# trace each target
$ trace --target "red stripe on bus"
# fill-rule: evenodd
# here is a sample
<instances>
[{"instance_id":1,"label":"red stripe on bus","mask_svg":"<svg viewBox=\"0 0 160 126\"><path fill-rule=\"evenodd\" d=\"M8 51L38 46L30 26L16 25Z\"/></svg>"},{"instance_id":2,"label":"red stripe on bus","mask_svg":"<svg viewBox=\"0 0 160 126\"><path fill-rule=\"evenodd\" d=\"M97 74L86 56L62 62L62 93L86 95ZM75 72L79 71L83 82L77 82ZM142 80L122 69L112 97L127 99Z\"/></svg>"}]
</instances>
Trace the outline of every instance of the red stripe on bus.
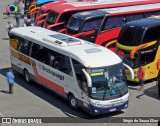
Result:
<instances>
[{"instance_id":1,"label":"red stripe on bus","mask_svg":"<svg viewBox=\"0 0 160 126\"><path fill-rule=\"evenodd\" d=\"M109 30L106 32L101 32L96 39L96 42L95 43L99 45L102 45L104 42L113 40L114 39L118 38L118 36L120 32L121 28L114 28L114 31L113 29Z\"/></svg>"},{"instance_id":2,"label":"red stripe on bus","mask_svg":"<svg viewBox=\"0 0 160 126\"><path fill-rule=\"evenodd\" d=\"M38 82L49 87L54 90L62 94L63 95L65 95L65 92L63 87L53 82L38 74L38 70L37 70L35 61L33 60L31 60L31 62L33 69L35 75Z\"/></svg>"}]
</instances>

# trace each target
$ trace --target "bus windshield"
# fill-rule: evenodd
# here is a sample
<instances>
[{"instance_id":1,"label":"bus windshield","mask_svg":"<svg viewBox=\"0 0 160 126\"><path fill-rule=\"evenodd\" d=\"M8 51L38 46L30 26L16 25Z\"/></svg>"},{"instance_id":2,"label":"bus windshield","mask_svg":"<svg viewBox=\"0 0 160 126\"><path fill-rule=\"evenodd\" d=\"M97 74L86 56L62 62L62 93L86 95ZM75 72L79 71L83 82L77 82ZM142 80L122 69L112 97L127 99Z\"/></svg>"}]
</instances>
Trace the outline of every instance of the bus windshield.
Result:
<instances>
[{"instance_id":1,"label":"bus windshield","mask_svg":"<svg viewBox=\"0 0 160 126\"><path fill-rule=\"evenodd\" d=\"M79 31L79 29L82 24L83 20L81 19L71 18L69 22L67 27L71 30L77 32L75 31Z\"/></svg>"},{"instance_id":2,"label":"bus windshield","mask_svg":"<svg viewBox=\"0 0 160 126\"><path fill-rule=\"evenodd\" d=\"M46 22L49 24L54 24L55 21L58 15L59 14L53 11L49 11L48 16L46 18Z\"/></svg>"},{"instance_id":3,"label":"bus windshield","mask_svg":"<svg viewBox=\"0 0 160 126\"><path fill-rule=\"evenodd\" d=\"M136 68L140 66L139 65L138 62L139 64L139 60L138 51L136 54L135 52L134 59L131 59L130 57L130 53L128 53L124 52L124 56L123 54L122 59L123 63L124 63L128 65L132 68Z\"/></svg>"},{"instance_id":4,"label":"bus windshield","mask_svg":"<svg viewBox=\"0 0 160 126\"><path fill-rule=\"evenodd\" d=\"M118 40L119 43L123 45L132 46L136 46L140 45L140 44L142 40L143 34L145 29L137 27L135 27L129 26L131 27L127 27L123 28L123 29L120 34Z\"/></svg>"},{"instance_id":5,"label":"bus windshield","mask_svg":"<svg viewBox=\"0 0 160 126\"><path fill-rule=\"evenodd\" d=\"M37 17L43 14L45 14L49 12L49 10L39 10L37 16Z\"/></svg>"},{"instance_id":6,"label":"bus windshield","mask_svg":"<svg viewBox=\"0 0 160 126\"><path fill-rule=\"evenodd\" d=\"M90 94L91 98L98 100L109 100L113 99L118 98L124 95L128 92L128 89L126 84L126 80L125 76L124 67L122 63L114 65L105 67L91 69L88 71L91 71L91 74L90 74L92 82L92 87L90 89Z\"/></svg>"}]
</instances>

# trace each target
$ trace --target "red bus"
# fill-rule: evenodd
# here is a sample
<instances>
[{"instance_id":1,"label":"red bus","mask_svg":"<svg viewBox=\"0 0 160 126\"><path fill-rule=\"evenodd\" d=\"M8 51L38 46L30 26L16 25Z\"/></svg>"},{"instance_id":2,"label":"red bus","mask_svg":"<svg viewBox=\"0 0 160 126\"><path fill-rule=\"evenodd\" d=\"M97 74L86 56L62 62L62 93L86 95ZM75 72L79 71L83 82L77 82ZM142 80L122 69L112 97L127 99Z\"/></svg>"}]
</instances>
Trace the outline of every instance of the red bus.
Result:
<instances>
[{"instance_id":1,"label":"red bus","mask_svg":"<svg viewBox=\"0 0 160 126\"><path fill-rule=\"evenodd\" d=\"M66 26L66 28L59 31L60 32L76 37L101 45L105 46L109 48L113 51L117 51L115 49L116 40L118 36L122 26L127 22L131 21L148 17L154 15L160 15L160 3L153 3L155 4L139 5L132 6L126 7L121 7L105 9L101 9L92 11L80 12L73 15L70 20Z\"/></svg>"},{"instance_id":2,"label":"red bus","mask_svg":"<svg viewBox=\"0 0 160 126\"><path fill-rule=\"evenodd\" d=\"M61 0L58 2L53 2L42 5L39 10L37 14L36 21L35 20L36 24L37 27L40 23L44 22L44 20L46 17L49 11L49 9L51 9L53 7L58 5L59 4L67 2L65 0Z\"/></svg>"},{"instance_id":3,"label":"red bus","mask_svg":"<svg viewBox=\"0 0 160 126\"><path fill-rule=\"evenodd\" d=\"M47 16L45 21L44 22L45 27L48 29L54 30L56 31L62 29L68 22L68 21L73 14L82 11L92 10L101 9L115 7L122 6L126 6L135 5L144 4L155 3L160 2L160 0L133 0L135 1L127 0L123 0L119 1L115 0L109 1L105 0L107 1L97 2L82 2L81 4L77 3L65 3L52 8L49 12Z\"/></svg>"},{"instance_id":4,"label":"red bus","mask_svg":"<svg viewBox=\"0 0 160 126\"><path fill-rule=\"evenodd\" d=\"M67 0L38 0L40 1L37 0L36 3L35 5L35 3L31 5L30 6L28 10L29 10L30 16L33 20L34 22L38 22L36 21L37 15L38 13L41 8L41 7L44 8L45 8L45 12L49 10L51 8L59 4L67 2ZM45 6L42 5L47 5ZM39 15L41 14L40 12ZM46 13L41 13L44 14Z\"/></svg>"},{"instance_id":5,"label":"red bus","mask_svg":"<svg viewBox=\"0 0 160 126\"><path fill-rule=\"evenodd\" d=\"M46 16L47 16L50 9L58 5L68 2L67 0L60 0L60 1L48 3L41 6L37 14L36 20L35 23L36 21L36 26L42 26L43 28L43 23L45 20ZM90 0L82 0L85 1L92 1ZM80 1L78 0L77 1L75 0L75 2Z\"/></svg>"}]
</instances>

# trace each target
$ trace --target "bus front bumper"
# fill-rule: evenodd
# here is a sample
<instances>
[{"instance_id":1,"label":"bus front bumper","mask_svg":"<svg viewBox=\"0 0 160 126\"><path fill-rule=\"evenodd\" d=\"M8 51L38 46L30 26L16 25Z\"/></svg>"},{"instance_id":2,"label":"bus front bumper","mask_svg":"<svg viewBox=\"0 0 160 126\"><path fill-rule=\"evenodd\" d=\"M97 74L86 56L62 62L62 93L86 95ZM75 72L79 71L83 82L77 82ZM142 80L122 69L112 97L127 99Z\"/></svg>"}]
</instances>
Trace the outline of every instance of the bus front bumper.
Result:
<instances>
[{"instance_id":1,"label":"bus front bumper","mask_svg":"<svg viewBox=\"0 0 160 126\"><path fill-rule=\"evenodd\" d=\"M90 106L90 114L93 115L98 115L107 113L117 111L121 111L119 110L126 109L128 106L128 101L124 102L123 104L111 107L106 108L102 107L98 107L91 105Z\"/></svg>"}]
</instances>

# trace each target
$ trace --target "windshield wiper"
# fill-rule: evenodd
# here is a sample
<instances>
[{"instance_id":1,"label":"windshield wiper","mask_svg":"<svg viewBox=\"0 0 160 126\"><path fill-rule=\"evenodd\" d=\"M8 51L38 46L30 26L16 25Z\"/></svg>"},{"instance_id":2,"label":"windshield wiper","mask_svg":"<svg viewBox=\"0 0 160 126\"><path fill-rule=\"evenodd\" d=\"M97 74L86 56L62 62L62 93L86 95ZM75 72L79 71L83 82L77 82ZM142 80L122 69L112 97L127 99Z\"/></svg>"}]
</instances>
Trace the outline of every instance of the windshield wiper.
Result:
<instances>
[{"instance_id":1,"label":"windshield wiper","mask_svg":"<svg viewBox=\"0 0 160 126\"><path fill-rule=\"evenodd\" d=\"M114 84L116 87L120 95L121 97L122 95L122 94L120 90L116 84L114 82Z\"/></svg>"},{"instance_id":2,"label":"windshield wiper","mask_svg":"<svg viewBox=\"0 0 160 126\"><path fill-rule=\"evenodd\" d=\"M111 89L110 88L107 84L107 83L106 81L106 86L105 91L103 97L103 99L104 101L106 94L108 88L111 96L112 94L111 93Z\"/></svg>"}]
</instances>

